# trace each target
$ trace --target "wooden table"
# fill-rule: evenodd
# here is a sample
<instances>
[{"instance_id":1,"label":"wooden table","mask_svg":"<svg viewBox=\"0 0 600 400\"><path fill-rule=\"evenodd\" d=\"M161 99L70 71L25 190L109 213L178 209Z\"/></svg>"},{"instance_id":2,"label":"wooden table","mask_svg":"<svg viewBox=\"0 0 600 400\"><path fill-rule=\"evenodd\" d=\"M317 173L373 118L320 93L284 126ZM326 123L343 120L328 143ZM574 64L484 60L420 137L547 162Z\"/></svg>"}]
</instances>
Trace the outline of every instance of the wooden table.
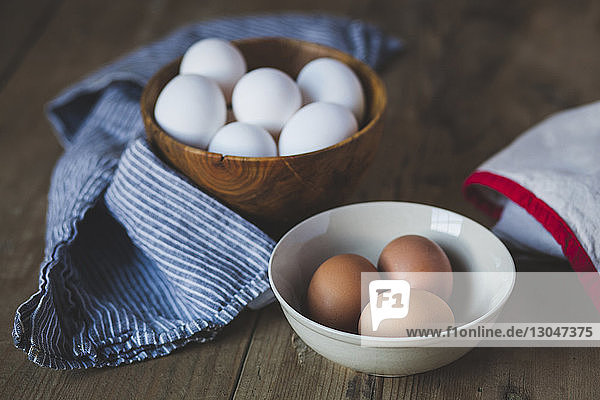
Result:
<instances>
[{"instance_id":1,"label":"wooden table","mask_svg":"<svg viewBox=\"0 0 600 400\"><path fill-rule=\"evenodd\" d=\"M462 197L459 186L469 172L535 122L558 110L596 100L600 93L600 3L593 0L508 2L492 0L421 1L259 0L241 2L223 1L146 1L11 0L0 2L0 289L2 296L0 312L0 397L8 399L135 398L188 398L285 399L294 398L527 399L598 398L600 349L476 349L453 364L428 373L401 378L380 378L353 372L317 356L294 337L277 304L258 312L244 312L212 344L193 344L164 358L122 367L83 371L56 371L37 367L13 346L10 334L16 307L36 290L38 269L42 255L47 192L52 167L62 151L42 113L44 103L85 74L136 47L159 37L182 24L218 16L280 10L328 11L365 19L406 40L406 52L382 73L390 95L385 134L377 158L351 201L386 199L414 201L438 205L486 222Z\"/></svg>"}]
</instances>

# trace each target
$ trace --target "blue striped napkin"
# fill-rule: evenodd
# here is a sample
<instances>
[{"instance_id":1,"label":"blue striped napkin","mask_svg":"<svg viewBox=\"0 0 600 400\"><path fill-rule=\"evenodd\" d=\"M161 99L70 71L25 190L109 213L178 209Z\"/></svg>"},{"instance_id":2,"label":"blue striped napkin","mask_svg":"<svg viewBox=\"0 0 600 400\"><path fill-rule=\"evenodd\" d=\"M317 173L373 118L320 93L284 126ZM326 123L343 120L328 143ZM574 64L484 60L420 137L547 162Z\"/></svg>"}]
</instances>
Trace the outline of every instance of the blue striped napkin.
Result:
<instances>
[{"instance_id":1,"label":"blue striped napkin","mask_svg":"<svg viewBox=\"0 0 600 400\"><path fill-rule=\"evenodd\" d=\"M39 290L17 309L13 332L14 345L26 352L30 360L42 366L64 369L112 366L165 355L191 341L209 341L248 304L268 289L267 266L274 243L265 233L200 190L157 158L147 145L138 103L144 83L164 64L181 55L193 42L206 37L236 38L266 36L287 36L337 47L376 67L401 48L400 42L359 21L336 17L286 14L222 19L188 26L103 68L67 90L48 105L48 115L65 150L53 171L48 204L45 256L40 268Z\"/></svg>"}]
</instances>

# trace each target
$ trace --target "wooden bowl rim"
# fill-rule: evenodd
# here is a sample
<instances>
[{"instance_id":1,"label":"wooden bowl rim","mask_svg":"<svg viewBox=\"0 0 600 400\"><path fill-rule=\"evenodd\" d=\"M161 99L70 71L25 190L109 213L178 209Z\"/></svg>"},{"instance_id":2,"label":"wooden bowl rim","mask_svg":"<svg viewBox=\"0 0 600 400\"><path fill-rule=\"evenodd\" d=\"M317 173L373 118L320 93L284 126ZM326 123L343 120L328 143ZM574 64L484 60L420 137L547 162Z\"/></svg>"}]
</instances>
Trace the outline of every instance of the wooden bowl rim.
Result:
<instances>
[{"instance_id":1,"label":"wooden bowl rim","mask_svg":"<svg viewBox=\"0 0 600 400\"><path fill-rule=\"evenodd\" d=\"M145 99L148 95L150 85L155 82L164 70L168 69L181 62L182 56L164 65L148 81L143 90L140 101L141 110L144 120L149 120L151 124L168 138L189 152L204 156L215 161L223 162L227 159L233 161L270 163L291 160L332 151L348 144L366 133L381 120L387 104L387 95L384 84L379 76L370 66L351 55L340 50L322 44L284 37L258 37L234 40L233 44L237 45L249 43L258 43L270 41L293 43L298 46L307 47L314 47L326 50L337 59L350 57L355 64L364 70L372 83L372 92L379 92L381 106L375 111L375 115L359 130L351 136L331 146L310 152L286 156L258 157L251 157L227 155L211 152L197 147L191 146L179 141L162 129L155 119L154 113L144 107ZM356 68L344 62L348 66L356 73Z\"/></svg>"}]
</instances>

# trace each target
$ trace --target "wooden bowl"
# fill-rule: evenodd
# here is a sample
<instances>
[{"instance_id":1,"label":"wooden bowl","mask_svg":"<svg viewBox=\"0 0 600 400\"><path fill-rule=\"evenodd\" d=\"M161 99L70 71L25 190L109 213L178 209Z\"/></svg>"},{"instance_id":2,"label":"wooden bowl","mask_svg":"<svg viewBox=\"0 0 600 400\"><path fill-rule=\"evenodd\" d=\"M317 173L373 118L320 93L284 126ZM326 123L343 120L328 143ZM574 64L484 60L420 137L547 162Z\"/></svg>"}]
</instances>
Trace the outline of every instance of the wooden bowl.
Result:
<instances>
[{"instance_id":1,"label":"wooden bowl","mask_svg":"<svg viewBox=\"0 0 600 400\"><path fill-rule=\"evenodd\" d=\"M141 98L141 109L148 140L161 158L187 176L203 190L226 204L267 231L280 231L317 212L339 205L352 192L361 176L373 159L382 133L382 117L386 104L386 93L382 81L370 67L345 53L322 45L284 38L256 38L234 42L243 54L248 64L248 70L269 66L282 70L295 79L303 66L311 60L322 57L330 57L340 60L353 69L361 81L366 97L365 117L360 130L351 137L333 146L309 153L291 156L254 158L250 157L228 156L210 152L181 143L162 130L154 118L154 109L157 98L163 88L178 72L181 59L174 60L155 74L146 85Z\"/></svg>"}]
</instances>

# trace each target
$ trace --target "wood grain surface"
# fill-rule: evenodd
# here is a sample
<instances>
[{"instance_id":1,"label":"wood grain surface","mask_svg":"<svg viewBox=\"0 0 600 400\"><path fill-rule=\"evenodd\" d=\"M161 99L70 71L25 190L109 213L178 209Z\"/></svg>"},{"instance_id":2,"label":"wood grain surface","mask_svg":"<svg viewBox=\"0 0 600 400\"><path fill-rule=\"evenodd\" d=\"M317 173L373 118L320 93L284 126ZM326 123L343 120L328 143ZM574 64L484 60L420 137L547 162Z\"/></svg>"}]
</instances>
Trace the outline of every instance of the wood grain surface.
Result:
<instances>
[{"instance_id":1,"label":"wood grain surface","mask_svg":"<svg viewBox=\"0 0 600 400\"><path fill-rule=\"evenodd\" d=\"M84 371L58 371L43 369L27 361L25 354L14 348L10 334L15 310L37 288L37 272L42 255L49 176L61 150L43 114L43 105L65 87L101 65L186 23L220 16L292 10L330 12L370 21L406 41L406 51L382 73L389 99L382 142L356 193L347 202L388 199L422 202L448 208L484 222L484 217L465 202L459 190L463 179L482 161L509 143L527 127L558 110L596 100L600 97L600 3L594 0L505 2L498 0L458 0L450 2L425 0L329 0L249 0L244 2L155 0L149 1L52 0L40 1L4 0L0 6L0 25L2 29L0 67L0 336L0 398L17 399L176 398L319 399L591 399L600 397L600 349L475 349L455 363L428 373L402 378L374 378L335 365L310 351L295 337L276 304L258 312L244 312L213 344L191 345L167 357L123 367ZM531 262L518 268L544 268L546 264Z\"/></svg>"}]
</instances>

